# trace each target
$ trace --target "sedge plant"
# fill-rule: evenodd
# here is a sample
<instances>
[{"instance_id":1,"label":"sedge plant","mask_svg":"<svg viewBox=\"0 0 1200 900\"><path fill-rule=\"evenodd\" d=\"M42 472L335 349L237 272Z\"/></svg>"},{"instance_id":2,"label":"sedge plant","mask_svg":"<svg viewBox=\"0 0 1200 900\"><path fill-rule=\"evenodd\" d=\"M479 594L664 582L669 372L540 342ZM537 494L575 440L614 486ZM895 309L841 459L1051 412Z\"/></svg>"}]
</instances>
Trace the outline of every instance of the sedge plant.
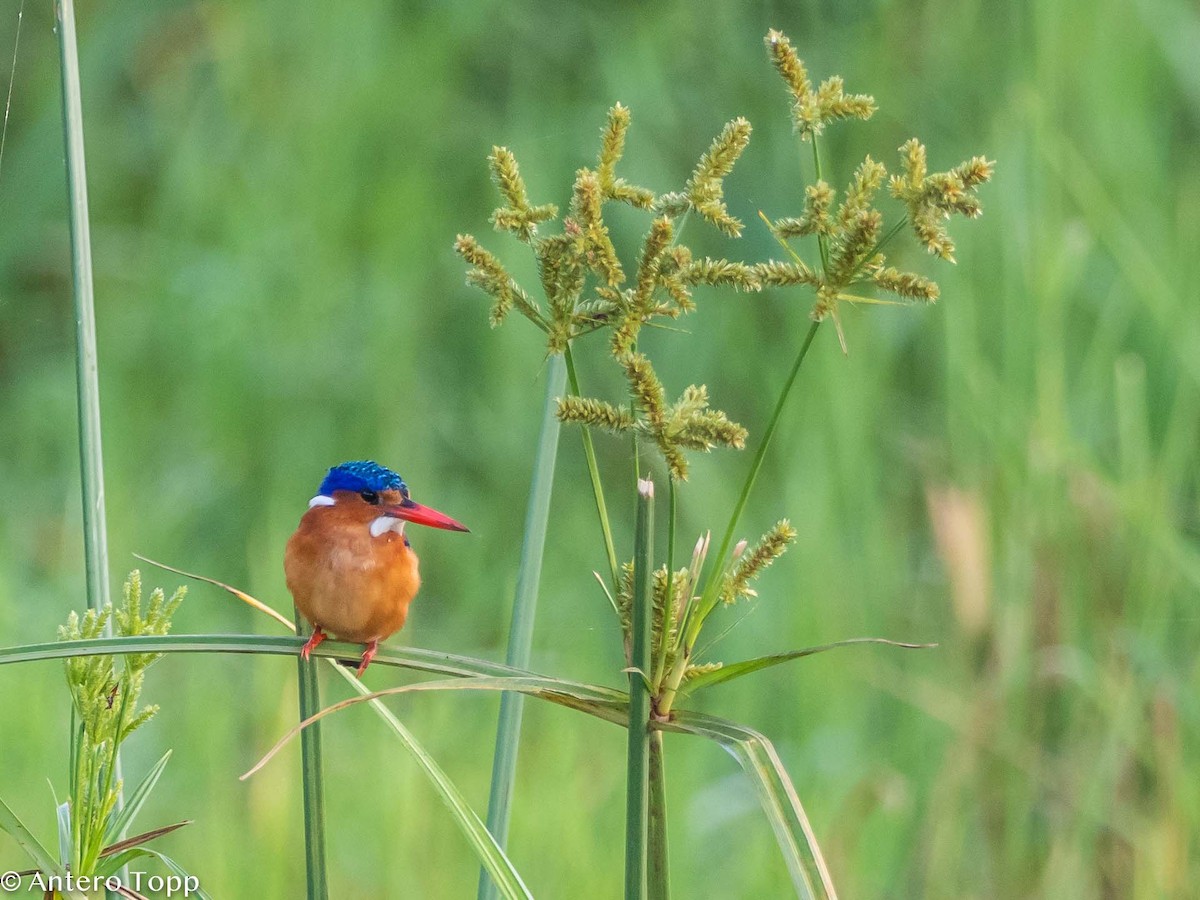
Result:
<instances>
[{"instance_id":1,"label":"sedge plant","mask_svg":"<svg viewBox=\"0 0 1200 900\"><path fill-rule=\"evenodd\" d=\"M760 218L784 252L783 258L754 262L696 256L679 238L690 218L704 221L732 239L741 236L744 226L726 207L723 183L751 139L751 125L740 117L728 123L700 159L682 189L661 193L631 183L617 174L632 116L620 103L610 110L596 164L577 170L567 213L559 221L557 206L531 202L513 152L497 146L488 157L492 175L505 203L490 218L495 229L513 235L533 253L540 282L541 301L514 279L500 259L470 235L459 235L455 248L470 266L467 281L492 297L491 323L500 326L514 309L545 333L547 354L566 358L570 390L558 403L559 420L580 427L609 573L597 576L622 627L626 665L631 675L626 897L669 895L662 732L686 720L676 704L697 691L776 664L862 639L728 663L697 657L698 640L719 609L756 598L752 582L786 550L796 533L784 517L752 545L737 538L742 515L805 358L823 321L832 320L842 352L847 351L839 304L923 304L937 301L940 289L930 277L889 266L884 252L907 228L932 255L953 263L954 246L944 223L954 213L973 219L982 211L976 189L991 177L993 163L978 156L944 172L929 173L925 146L915 138L902 145L897 172L868 156L859 164L841 194L825 179L819 140L826 126L845 119L868 120L877 108L872 96L848 93L840 76L815 85L787 36L771 30L765 40L768 57L787 87L792 125L800 141L811 146L812 174L799 215ZM693 290L698 284L751 293L767 288L808 290L813 296L810 321L714 550L710 532L701 535L685 565L677 566L677 493L689 478L688 452L745 447L749 433L711 405L706 385L690 385L674 401L638 340L641 331L694 310ZM635 560L620 565L591 436L597 429L630 441L633 477L622 476L617 489L638 485ZM573 359L578 347L598 332L608 339L601 344L624 377L628 393L617 399L583 394ZM640 477L642 451L660 456L667 473L666 558L657 565L651 552L653 485ZM651 218L636 259L622 261L611 239L604 209L622 203L644 211ZM832 896L832 883L812 840L810 866L793 876L802 894ZM876 204L886 190L902 209L889 228ZM807 241L808 257L796 245Z\"/></svg>"},{"instance_id":2,"label":"sedge plant","mask_svg":"<svg viewBox=\"0 0 1200 900\"><path fill-rule=\"evenodd\" d=\"M33 878L33 887L51 883L102 886L134 896L120 872L132 862L153 857L190 884L196 882L173 859L146 845L156 839L190 823L182 821L127 835L163 773L172 754L168 749L133 789L125 795L118 762L122 745L157 713L158 706L140 704L146 671L163 656L161 652L130 652L119 658L109 654L69 656L63 661L71 703L71 739L66 800L55 799L59 851L53 854L25 827L8 806L0 802L0 827L11 835L30 856L36 867L23 874ZM165 637L187 589L180 587L168 597L160 587L152 591L148 603L144 602L140 573L135 569L124 584L122 604L114 609L111 604L79 614L73 611L57 632L61 642L95 641L113 634L118 639ZM207 896L197 887L196 896ZM76 892L62 889L67 897Z\"/></svg>"},{"instance_id":3,"label":"sedge plant","mask_svg":"<svg viewBox=\"0 0 1200 900\"><path fill-rule=\"evenodd\" d=\"M497 147L488 160L504 200L491 222L529 247L536 259L541 299L516 282L498 258L467 234L455 246L470 266L468 280L492 297L491 321L498 326L514 309L545 333L548 355L565 367L566 391L550 408L560 421L580 428L608 572L599 578L623 634L629 692L526 671L524 667L416 649L382 649L375 662L445 676L437 680L358 695L309 716L263 759L306 726L344 707L369 700L421 762L494 878L505 897L530 896L503 851L503 836L490 836L438 769L377 700L387 694L452 690L494 690L531 695L629 728L625 896L663 898L670 895L663 732L705 737L727 749L751 779L800 897L835 897L833 882L795 788L769 740L750 727L687 709L683 702L699 691L777 664L848 644L891 641L867 637L731 662L701 658L699 639L721 608L754 600L753 580L787 549L796 533L782 518L753 545L737 539L743 511L801 368L822 322L832 319L844 350L840 303L923 303L938 298L934 281L887 265L883 252L907 225L933 254L952 261L954 249L943 223L950 214L979 215L976 190L991 174L992 163L978 157L943 173L928 174L924 146L914 140L904 145L896 174L869 158L858 166L841 200L823 177L818 139L828 123L873 114L873 99L846 93L841 79L831 78L815 87L786 37L773 31L767 37L768 55L788 87L793 125L801 141L811 144L814 174L799 215L764 219L786 258L752 262L696 256L679 238L688 220L704 221L733 239L745 228L724 203L724 181L750 141L751 125L738 117L723 128L680 190L656 193L616 174L630 122L629 109L614 105L604 126L598 162L577 172L567 213L560 220L555 205L531 203L513 153ZM690 452L746 447L748 430L711 405L706 385L690 385L672 402L652 360L638 344L641 331L692 312L698 284L753 293L766 287L804 289L813 293L811 319L714 550L710 531L700 536L686 560L677 551L677 496L688 484ZM81 634L58 649L36 646L0 650L0 663L46 658L177 651L296 653L300 639L222 636L86 638ZM590 397L582 390L573 356L585 342L603 348L625 380L626 392L617 398ZM636 258L622 261L610 237L604 209L615 202L644 211L651 220ZM636 490L632 561L621 563L604 491ZM633 471L606 485L598 467L591 436L597 430L613 433L630 446ZM655 489L642 455L659 456L667 473L666 560L654 555ZM904 211L887 230L875 201L885 186ZM314 654L332 660L354 649L328 641ZM535 585L540 550L523 552ZM552 456L538 466L534 485L550 477ZM544 527L526 529L540 545ZM232 592L262 609L266 606L236 590ZM809 259L794 244L807 240ZM545 428L541 445L554 442ZM531 604L518 611L531 618Z\"/></svg>"}]
</instances>

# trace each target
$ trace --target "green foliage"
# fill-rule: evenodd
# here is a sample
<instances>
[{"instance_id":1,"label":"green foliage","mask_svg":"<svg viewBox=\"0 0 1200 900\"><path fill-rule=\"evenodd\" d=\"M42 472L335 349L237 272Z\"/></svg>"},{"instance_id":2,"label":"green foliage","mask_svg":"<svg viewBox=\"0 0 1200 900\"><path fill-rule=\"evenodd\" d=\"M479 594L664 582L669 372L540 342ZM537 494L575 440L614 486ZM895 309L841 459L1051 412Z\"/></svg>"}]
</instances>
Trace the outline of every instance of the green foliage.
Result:
<instances>
[{"instance_id":1,"label":"green foliage","mask_svg":"<svg viewBox=\"0 0 1200 900\"><path fill-rule=\"evenodd\" d=\"M893 241L886 265L931 276L942 289L935 309L840 305L851 357L843 362L823 323L730 547L790 515L798 541L756 584L762 602L714 614L715 634L740 621L709 658L735 660L867 631L942 642L936 654L867 649L721 685L694 702L768 732L799 784L843 898L916 898L992 896L1183 897L1200 878L1200 794L1192 785L1199 723L1191 665L1196 644L1196 304L1188 292L1200 230L1190 10L1185 3L1018 3L993 16L951 15L938 3L793 4L777 16L817 82L836 71L883 108L866 127L829 125L821 139L828 184L842 189L865 153L900 172L895 147L919 134L939 172L980 151L1000 161L978 223L950 222L959 266L939 266L915 242ZM638 184L679 186L724 120L744 114L755 133L726 188L730 212L747 223L740 243L727 246L692 215L682 237L700 256L787 260L754 215L800 215L812 160L797 153L783 84L763 75L759 5L618 4L596 13L574 5L362 5L353 17L332 6L216 1L202 5L78 4L95 255L109 540L114 561L138 550L211 572L275 601L284 596L279 550L323 466L362 454L395 459L419 497L464 514L471 546L413 535L426 585L401 642L503 658L505 610L540 411L538 338L534 327L488 333L484 296L464 287L447 239L472 229L540 300L537 275L506 235L485 236L493 203L483 158L497 142L518 153L533 201L568 202L573 169L594 159L594 130L616 98L636 117L617 173ZM40 639L82 603L74 360L55 33L26 1L0 190L0 446L6 509L0 528L0 619L10 644ZM273 739L290 711L290 657L179 655L150 675L154 699L189 698L133 739L128 784L169 745L176 748L153 803L183 813L202 795L205 815L161 847L196 864L217 896L304 896L298 788L284 763L248 787L227 777L247 763L247 734ZM813 296L800 289L737 297L699 288L694 340L644 329L642 343L674 399L694 381L751 434L745 456L692 457L691 487L680 490L678 570L698 532L724 521L795 353ZM331 849L355 854L353 884L334 878L335 892L453 898L475 890L474 857L435 793L367 712L340 721L331 746L361 765L328 773L330 818L348 824ZM622 730L538 705L526 713L513 857L536 894L585 896L620 864L618 846L595 837L621 829ZM745 898L788 895L788 872L723 755L668 733L672 801L721 815L670 834L677 894ZM556 493L532 664L600 682L624 659L608 601L566 602L592 567L610 581L590 492L567 478L582 458L567 426ZM55 663L4 667L5 799L50 840L44 776L66 767L65 728L64 694ZM495 707L462 694L407 702L395 712L478 804ZM235 632L257 618L192 590L174 630ZM586 394L626 406L601 351L581 343L578 370ZM631 260L649 222L628 206L611 213L614 243ZM631 441L593 433L600 472L625 472ZM615 492L608 503L622 558L628 558L628 500ZM369 766L405 797L398 807L357 775ZM16 12L0 18L6 75ZM903 211L881 190L886 229ZM0 864L32 866L6 841ZM729 348L754 354L754 365L730 364Z\"/></svg>"},{"instance_id":2,"label":"green foliage","mask_svg":"<svg viewBox=\"0 0 1200 900\"><path fill-rule=\"evenodd\" d=\"M72 698L74 727L70 792L71 850L71 870L77 874L92 875L107 841L123 785L118 773L119 748L131 734L155 716L158 706L138 707L146 670L162 657L160 653L128 654L119 669L113 656L72 657L65 661L66 681ZM162 636L169 632L173 616L187 592L180 586L168 599L161 588L155 588L144 611L140 571L133 570L124 585L122 605L114 612L111 606L87 611L82 618L73 610L57 635L63 641L89 640L103 636L110 619L114 620L114 633L119 637Z\"/></svg>"},{"instance_id":3,"label":"green foliage","mask_svg":"<svg viewBox=\"0 0 1200 900\"><path fill-rule=\"evenodd\" d=\"M61 875L68 870L75 878L110 877L138 856L151 855L162 860L172 871L182 872L173 861L143 846L147 843L190 823L182 822L127 837L126 833L160 779L171 753L166 752L122 802L124 782L119 774L120 748L129 737L156 714L158 706L139 706L146 670L164 656L159 650L123 654L119 668L114 654L83 655L59 653L50 648L44 658L64 657L66 679L72 702L72 720L70 780L67 802L57 805L60 857L55 863L44 848L4 805L0 825L17 839L44 875ZM187 592L181 586L168 598L160 587L152 591L148 605L144 609L140 571L133 570L124 585L122 605L114 611L110 603L99 610L90 609L81 617L73 610L58 631L58 642L106 642L110 622L114 622L115 639L160 638L169 633L174 615ZM202 889L197 896L208 897Z\"/></svg>"},{"instance_id":4,"label":"green foliage","mask_svg":"<svg viewBox=\"0 0 1200 900\"><path fill-rule=\"evenodd\" d=\"M723 183L749 142L751 126L742 118L729 122L701 157L683 189L658 195L617 178L614 171L623 153L631 113L618 103L609 112L596 169L582 168L576 172L569 215L563 219L561 234L537 238L536 226L557 215L552 203L530 208L515 158L506 148L495 148L489 159L493 177L508 205L495 210L491 219L498 230L510 231L533 249L549 314L545 315L496 258L469 235L459 235L454 248L470 266L466 281L493 297L491 324L500 325L513 305L548 335L547 352L566 353L572 341L604 328L611 330L610 354L625 373L634 402L628 414L605 400L566 396L559 404L560 420L615 432L632 431L658 446L674 479L685 480L689 469L683 449L708 451L717 446L743 447L746 432L720 411L708 408L707 387L690 385L677 403L668 405L664 389L648 357L635 351L640 330L660 318L674 319L695 309L691 288L703 284L756 292L761 286L753 267L723 259L694 260L691 250L678 242L678 230L692 211L734 238L741 233L742 223L730 216L724 202ZM656 212L642 243L633 278L629 278L613 244L603 207L613 201Z\"/></svg>"},{"instance_id":5,"label":"green foliage","mask_svg":"<svg viewBox=\"0 0 1200 900\"><path fill-rule=\"evenodd\" d=\"M723 183L748 145L752 127L743 117L731 120L700 159L683 189L658 195L651 206L657 215L643 238L632 280L627 277L604 217L604 203L614 200L615 167L623 152L631 116L620 104L610 111L596 170L578 169L562 234L535 240L536 226L554 215L549 204L532 211L512 153L497 148L489 159L494 179L508 204L494 211L492 223L533 247L550 315L548 319L532 301L520 308L548 337L547 352L570 354L573 342L595 331L610 329L609 354L626 376L629 406L581 396L572 365L572 395L558 401L561 421L632 437L639 498L635 563L614 570L611 600L621 626L631 692L626 841L626 898L667 896L665 792L661 740L654 743L654 766L639 701L648 700L655 722L671 722L681 688L715 683L721 665L696 661L697 641L715 605L758 596L750 583L794 542L797 533L786 519L777 523L748 553L744 541L728 556L730 541L818 324L831 315L845 350L837 303L867 299L846 293L853 284L868 284L907 300L935 300L938 286L923 276L884 266L882 251L905 222L885 234L875 198L889 173L869 156L857 167L835 211L836 193L822 178L818 138L828 123L849 118L869 119L875 108L872 97L845 94L842 79L834 76L813 89L805 68L785 35L771 30L766 39L769 57L791 91L794 128L813 147L815 182L807 187L802 215L763 221L791 258L753 263L706 259L698 263L678 236L692 212L732 238L741 237L743 224L728 212ZM676 537L676 484L689 478L687 451L745 447L747 430L708 405L708 387L691 385L673 405L648 355L637 348L642 329L661 317L674 318L695 309L689 287L700 283L745 290L802 285L814 290L813 323L783 388L706 581L701 579L710 546L706 536L697 543L690 568L674 572L672 555ZM926 175L922 144L905 145L904 176L890 179L891 194L904 201L919 239L943 258L952 259L950 240L938 218L957 212L973 217L980 211L975 189L991 176L992 165L980 156L944 174ZM652 482L641 480L637 456L642 443L651 444L663 458L670 480L667 564L657 568L649 554L644 521L653 496ZM517 296L527 296L497 260L469 236L460 236L455 247L471 267L466 280L493 297L492 324L499 324ZM587 461L607 551L613 559L611 534L594 456L588 443ZM788 241L815 235L820 264L806 264ZM796 880L812 890L813 872L824 867L812 835L806 835L815 867ZM726 680L767 667L745 664L729 670ZM799 650L784 658L796 659L810 654ZM650 848L663 857L646 862ZM647 822L659 829L652 841Z\"/></svg>"}]
</instances>

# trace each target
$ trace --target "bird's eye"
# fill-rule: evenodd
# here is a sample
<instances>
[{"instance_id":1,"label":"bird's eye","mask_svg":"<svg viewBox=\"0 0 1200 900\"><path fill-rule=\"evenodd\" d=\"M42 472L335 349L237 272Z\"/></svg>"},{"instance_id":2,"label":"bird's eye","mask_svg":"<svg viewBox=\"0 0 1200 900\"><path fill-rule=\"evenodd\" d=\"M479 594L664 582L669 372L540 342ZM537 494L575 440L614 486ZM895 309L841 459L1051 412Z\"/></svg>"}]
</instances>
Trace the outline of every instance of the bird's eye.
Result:
<instances>
[{"instance_id":1,"label":"bird's eye","mask_svg":"<svg viewBox=\"0 0 1200 900\"><path fill-rule=\"evenodd\" d=\"M375 505L379 504L379 497L377 492L370 490L364 490L359 493L363 500L370 504Z\"/></svg>"}]
</instances>

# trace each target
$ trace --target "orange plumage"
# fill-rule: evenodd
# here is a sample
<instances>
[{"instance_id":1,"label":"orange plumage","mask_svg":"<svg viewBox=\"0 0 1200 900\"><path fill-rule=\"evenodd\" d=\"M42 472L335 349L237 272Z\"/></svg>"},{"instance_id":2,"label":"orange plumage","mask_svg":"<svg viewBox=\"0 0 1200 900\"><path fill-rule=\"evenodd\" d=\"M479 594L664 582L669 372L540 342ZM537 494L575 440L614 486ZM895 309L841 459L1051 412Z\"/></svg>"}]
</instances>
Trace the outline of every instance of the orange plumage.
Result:
<instances>
[{"instance_id":1,"label":"orange plumage","mask_svg":"<svg viewBox=\"0 0 1200 900\"><path fill-rule=\"evenodd\" d=\"M376 652L377 644L403 627L410 604L420 586L419 561L403 532L407 521L461 532L466 530L459 522L409 499L407 486L389 470L374 467L392 477L385 489L378 481L359 482L346 475L345 469L355 476L372 463L349 463L333 469L287 544L284 560L286 583L300 612L313 627L313 634L302 650L304 658L330 633L345 640L367 644L359 671L361 675Z\"/></svg>"},{"instance_id":2,"label":"orange plumage","mask_svg":"<svg viewBox=\"0 0 1200 900\"><path fill-rule=\"evenodd\" d=\"M379 508L348 492L338 492L336 506L317 505L306 511L284 554L287 585L301 613L310 622L343 639L363 643L383 639L400 630L406 620L408 608L420 585L419 560L402 535L391 529L376 537L369 532L371 522L379 516Z\"/></svg>"}]
</instances>

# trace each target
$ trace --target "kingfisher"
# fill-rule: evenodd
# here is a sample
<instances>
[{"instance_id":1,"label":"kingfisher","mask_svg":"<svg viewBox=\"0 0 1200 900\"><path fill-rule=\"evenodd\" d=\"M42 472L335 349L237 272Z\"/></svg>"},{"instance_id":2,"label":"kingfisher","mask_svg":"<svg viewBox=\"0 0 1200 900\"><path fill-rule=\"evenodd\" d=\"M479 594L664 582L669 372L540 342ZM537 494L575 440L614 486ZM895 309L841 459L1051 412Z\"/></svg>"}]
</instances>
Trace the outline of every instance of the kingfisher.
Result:
<instances>
[{"instance_id":1,"label":"kingfisher","mask_svg":"<svg viewBox=\"0 0 1200 900\"><path fill-rule=\"evenodd\" d=\"M465 533L469 529L447 515L412 501L408 487L396 472L371 460L345 462L330 468L285 549L284 566L287 586L299 611L312 626L312 633L300 652L305 661L329 633L341 639L366 644L357 673L361 676L376 653L379 643L403 627L410 603L420 587L419 562L404 531L407 522Z\"/></svg>"}]
</instances>

